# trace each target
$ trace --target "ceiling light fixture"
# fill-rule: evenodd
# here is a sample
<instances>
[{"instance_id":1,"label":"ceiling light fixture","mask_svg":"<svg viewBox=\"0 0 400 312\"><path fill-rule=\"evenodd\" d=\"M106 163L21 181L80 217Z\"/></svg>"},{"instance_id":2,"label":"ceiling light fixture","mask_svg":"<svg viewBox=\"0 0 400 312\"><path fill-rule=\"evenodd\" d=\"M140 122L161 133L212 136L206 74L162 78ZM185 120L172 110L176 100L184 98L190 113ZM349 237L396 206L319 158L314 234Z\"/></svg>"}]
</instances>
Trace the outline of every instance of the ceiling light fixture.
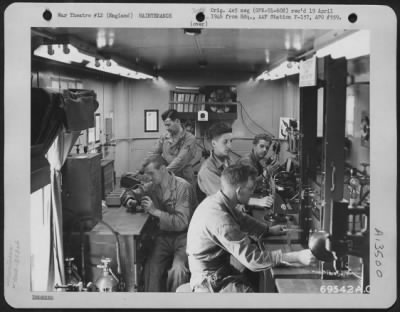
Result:
<instances>
[{"instance_id":1,"label":"ceiling light fixture","mask_svg":"<svg viewBox=\"0 0 400 312\"><path fill-rule=\"evenodd\" d=\"M106 45L106 33L105 29L101 29L97 32L96 45L97 43L97 48L100 49L104 48Z\"/></svg>"},{"instance_id":2,"label":"ceiling light fixture","mask_svg":"<svg viewBox=\"0 0 400 312\"><path fill-rule=\"evenodd\" d=\"M297 33L293 35L292 46L296 51L300 51L302 48L302 39L300 35L300 34Z\"/></svg>"},{"instance_id":3,"label":"ceiling light fixture","mask_svg":"<svg viewBox=\"0 0 400 312\"><path fill-rule=\"evenodd\" d=\"M105 72L112 74L134 79L153 79L154 77L150 75L132 70L120 65L112 59L103 60L93 56L85 54L81 52L71 44L64 45L58 44L53 45L41 45L34 51L34 55L40 57L67 64L77 63L88 68ZM70 51L66 55L66 47Z\"/></svg>"},{"instance_id":4,"label":"ceiling light fixture","mask_svg":"<svg viewBox=\"0 0 400 312\"><path fill-rule=\"evenodd\" d=\"M115 38L115 35L113 31L110 31L108 35L108 41L107 43L109 47L113 46Z\"/></svg>"},{"instance_id":5,"label":"ceiling light fixture","mask_svg":"<svg viewBox=\"0 0 400 312\"><path fill-rule=\"evenodd\" d=\"M291 48L291 36L289 32L286 32L285 34L284 45L286 50L290 50Z\"/></svg>"},{"instance_id":6,"label":"ceiling light fixture","mask_svg":"<svg viewBox=\"0 0 400 312\"><path fill-rule=\"evenodd\" d=\"M265 60L266 64L269 64L270 62L270 52L267 48L265 51Z\"/></svg>"},{"instance_id":7,"label":"ceiling light fixture","mask_svg":"<svg viewBox=\"0 0 400 312\"><path fill-rule=\"evenodd\" d=\"M54 53L55 53L53 48L52 45L48 45L47 47L47 51L48 55L54 55Z\"/></svg>"},{"instance_id":8,"label":"ceiling light fixture","mask_svg":"<svg viewBox=\"0 0 400 312\"><path fill-rule=\"evenodd\" d=\"M63 53L65 54L69 54L70 52L70 48L69 50L68 44L64 44L63 47Z\"/></svg>"},{"instance_id":9,"label":"ceiling light fixture","mask_svg":"<svg viewBox=\"0 0 400 312\"><path fill-rule=\"evenodd\" d=\"M194 87L184 86L176 86L175 89L178 90L184 90L197 91L201 88L197 87Z\"/></svg>"},{"instance_id":10,"label":"ceiling light fixture","mask_svg":"<svg viewBox=\"0 0 400 312\"><path fill-rule=\"evenodd\" d=\"M271 70L270 71L266 71L264 72L255 79L258 80L275 80L283 78L287 76L289 76L294 75L299 73L299 64L298 62L290 61L285 61L279 65Z\"/></svg>"},{"instance_id":11,"label":"ceiling light fixture","mask_svg":"<svg viewBox=\"0 0 400 312\"><path fill-rule=\"evenodd\" d=\"M198 28L184 28L184 33L187 35L192 36L196 36L201 34L202 30Z\"/></svg>"}]
</instances>

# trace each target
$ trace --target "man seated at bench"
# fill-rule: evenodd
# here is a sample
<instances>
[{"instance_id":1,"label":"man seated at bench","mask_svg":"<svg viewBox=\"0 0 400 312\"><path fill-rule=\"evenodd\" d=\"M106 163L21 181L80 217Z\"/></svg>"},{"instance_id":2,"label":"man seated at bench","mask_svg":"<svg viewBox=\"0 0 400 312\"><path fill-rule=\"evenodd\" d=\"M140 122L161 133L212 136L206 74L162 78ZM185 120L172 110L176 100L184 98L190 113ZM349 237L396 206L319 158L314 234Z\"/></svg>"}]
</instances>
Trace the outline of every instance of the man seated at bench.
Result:
<instances>
[{"instance_id":1,"label":"man seated at bench","mask_svg":"<svg viewBox=\"0 0 400 312\"><path fill-rule=\"evenodd\" d=\"M187 229L193 212L197 205L196 197L192 185L184 179L176 176L171 172L167 170L167 162L159 155L152 155L145 160L144 167L144 173L149 177L151 182L133 189L129 189L124 192L121 197L121 203L125 206L129 205L129 199L135 199L140 202L145 211L156 218L159 226L151 253L145 265L145 291L150 292L157 292L166 291L175 292L177 287L189 281L189 272L186 251ZM167 270L167 282L164 278ZM168 267L172 261L172 267Z\"/></svg>"},{"instance_id":2,"label":"man seated at bench","mask_svg":"<svg viewBox=\"0 0 400 312\"><path fill-rule=\"evenodd\" d=\"M187 248L189 259L189 267L191 274L190 285L193 292L254 292L255 290L243 274L239 274L230 264L230 255L234 257L242 264L251 271L260 271L284 262L295 262L305 265L310 265L316 260L309 249L293 252L284 253L280 250L274 251L266 250L258 240L253 240L250 235L260 238L265 234L276 235L284 233L284 229L276 226L269 228L267 224L248 216L238 209L239 204L247 204L255 188L257 172L253 166L238 164L227 167L221 174L221 189L217 193L206 198L196 209L191 220L188 231Z\"/></svg>"}]
</instances>

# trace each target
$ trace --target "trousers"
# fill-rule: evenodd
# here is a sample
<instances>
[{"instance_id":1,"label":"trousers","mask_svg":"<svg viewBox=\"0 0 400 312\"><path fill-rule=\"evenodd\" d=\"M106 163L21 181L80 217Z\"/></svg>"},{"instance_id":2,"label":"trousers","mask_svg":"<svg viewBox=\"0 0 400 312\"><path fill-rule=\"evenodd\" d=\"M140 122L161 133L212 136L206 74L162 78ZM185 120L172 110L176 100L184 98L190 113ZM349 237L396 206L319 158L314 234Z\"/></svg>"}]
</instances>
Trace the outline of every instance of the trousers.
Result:
<instances>
[{"instance_id":1,"label":"trousers","mask_svg":"<svg viewBox=\"0 0 400 312\"><path fill-rule=\"evenodd\" d=\"M187 233L181 233L177 234L172 232L166 234L165 232L156 236L153 248L147 261L146 261L144 273L145 291L148 292L175 292L178 287L183 284L189 282L190 276L190 272L188 266L188 258L186 252Z\"/></svg>"},{"instance_id":2,"label":"trousers","mask_svg":"<svg viewBox=\"0 0 400 312\"><path fill-rule=\"evenodd\" d=\"M212 273L213 274L208 275L201 285L194 286L193 292L226 292L245 293L254 292L254 287L252 279L252 275L250 271L245 271L242 273L238 272L235 268L231 267L223 267Z\"/></svg>"}]
</instances>

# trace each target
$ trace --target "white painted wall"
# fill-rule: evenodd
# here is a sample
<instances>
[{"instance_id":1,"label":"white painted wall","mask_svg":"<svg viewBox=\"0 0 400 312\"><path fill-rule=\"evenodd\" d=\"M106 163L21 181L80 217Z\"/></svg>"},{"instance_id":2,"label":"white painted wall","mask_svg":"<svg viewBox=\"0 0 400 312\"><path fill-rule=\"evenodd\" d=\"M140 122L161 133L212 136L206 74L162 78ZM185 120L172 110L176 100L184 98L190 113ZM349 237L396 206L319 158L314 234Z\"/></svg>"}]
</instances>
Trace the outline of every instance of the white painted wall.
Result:
<instances>
[{"instance_id":1,"label":"white painted wall","mask_svg":"<svg viewBox=\"0 0 400 312\"><path fill-rule=\"evenodd\" d=\"M238 101L240 101L249 115L260 127L256 126L244 113L243 120L239 109L238 118L233 124L234 141L233 150L239 154L243 154L249 151L254 134L262 132L260 126L277 137L279 117L283 116L297 118L298 112L299 93L297 86L297 79L284 79L272 81L258 81L250 80L248 74L216 73L205 72L199 75L193 75L189 72L181 72L167 75L163 73L156 81L133 80L122 78L113 78L86 72L82 73L63 67L36 64L33 68L33 85L36 86L35 81L36 73L39 72L40 87L48 85L51 77L59 75L65 77L82 79L84 88L95 90L100 107L97 112L101 114L102 126L102 137L101 142L105 143L104 130L104 118L113 117L113 135L115 146L107 148L113 150L108 156L114 157L116 176L120 177L123 173L137 170L141 161L146 153L154 144L157 138L165 131L161 119L161 113L168 108L169 91L174 89L176 85L196 86L209 85L233 85L237 86ZM144 109L158 109L160 117L159 133L144 133ZM193 163L201 159L201 148L198 153ZM200 138L198 144L203 144Z\"/></svg>"}]
</instances>

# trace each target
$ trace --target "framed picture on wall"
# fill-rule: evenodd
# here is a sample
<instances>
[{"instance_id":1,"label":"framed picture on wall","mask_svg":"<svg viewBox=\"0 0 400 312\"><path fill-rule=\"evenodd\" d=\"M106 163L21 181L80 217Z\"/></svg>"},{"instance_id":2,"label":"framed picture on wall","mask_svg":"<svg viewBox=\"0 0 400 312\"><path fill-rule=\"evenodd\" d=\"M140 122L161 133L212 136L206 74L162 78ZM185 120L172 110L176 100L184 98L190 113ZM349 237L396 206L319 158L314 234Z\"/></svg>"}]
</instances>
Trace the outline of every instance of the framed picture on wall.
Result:
<instances>
[{"instance_id":1,"label":"framed picture on wall","mask_svg":"<svg viewBox=\"0 0 400 312\"><path fill-rule=\"evenodd\" d=\"M144 124L144 131L147 132L158 132L159 130L159 125L158 118L159 120L158 114L159 116L159 110L144 110L145 123Z\"/></svg>"}]
</instances>

